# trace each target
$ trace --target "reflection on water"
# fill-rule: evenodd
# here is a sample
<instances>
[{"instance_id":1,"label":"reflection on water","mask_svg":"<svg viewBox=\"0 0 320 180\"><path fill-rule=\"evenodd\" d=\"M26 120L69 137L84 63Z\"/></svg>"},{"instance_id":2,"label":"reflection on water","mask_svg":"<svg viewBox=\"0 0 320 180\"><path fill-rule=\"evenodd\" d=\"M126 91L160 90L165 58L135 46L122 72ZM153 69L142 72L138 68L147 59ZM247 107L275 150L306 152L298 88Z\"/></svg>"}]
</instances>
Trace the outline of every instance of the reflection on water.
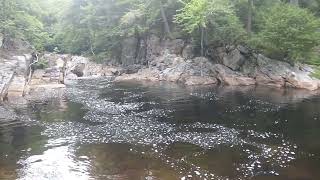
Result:
<instances>
[{"instance_id":1,"label":"reflection on water","mask_svg":"<svg viewBox=\"0 0 320 180\"><path fill-rule=\"evenodd\" d=\"M128 179L133 180L148 179L258 179L320 179L320 99L316 92L274 89L259 87L215 87L187 88L172 84L128 83L112 83L104 81L89 81L83 80L69 87L67 97L63 99L55 99L45 102L34 102L25 107L20 107L13 110L3 106L0 107L7 115L0 118L0 179L58 179Z\"/></svg>"}]
</instances>

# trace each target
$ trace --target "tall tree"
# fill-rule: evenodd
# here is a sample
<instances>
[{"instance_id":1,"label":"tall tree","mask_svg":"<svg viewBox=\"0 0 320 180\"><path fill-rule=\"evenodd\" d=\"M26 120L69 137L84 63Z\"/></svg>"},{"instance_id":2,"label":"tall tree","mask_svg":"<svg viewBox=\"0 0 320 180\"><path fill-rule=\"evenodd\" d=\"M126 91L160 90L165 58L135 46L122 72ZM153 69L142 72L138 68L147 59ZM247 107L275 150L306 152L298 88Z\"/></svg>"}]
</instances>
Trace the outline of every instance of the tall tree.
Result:
<instances>
[{"instance_id":1,"label":"tall tree","mask_svg":"<svg viewBox=\"0 0 320 180\"><path fill-rule=\"evenodd\" d=\"M182 26L183 30L192 35L196 33L200 35L200 54L205 56L205 47L210 43L206 42L205 43L204 34L208 34L208 40L215 44L220 45L225 45L233 43L241 38L245 32L242 25L239 20L236 16L233 7L229 1L223 0L213 0L209 1L205 0L191 0L179 11L175 18L175 22Z\"/></svg>"},{"instance_id":2,"label":"tall tree","mask_svg":"<svg viewBox=\"0 0 320 180\"><path fill-rule=\"evenodd\" d=\"M162 0L159 1L161 14L163 20L164 26L165 29L167 34L168 34L168 36L171 40L172 36L172 35L168 21L167 15L166 15L162 1Z\"/></svg>"}]
</instances>

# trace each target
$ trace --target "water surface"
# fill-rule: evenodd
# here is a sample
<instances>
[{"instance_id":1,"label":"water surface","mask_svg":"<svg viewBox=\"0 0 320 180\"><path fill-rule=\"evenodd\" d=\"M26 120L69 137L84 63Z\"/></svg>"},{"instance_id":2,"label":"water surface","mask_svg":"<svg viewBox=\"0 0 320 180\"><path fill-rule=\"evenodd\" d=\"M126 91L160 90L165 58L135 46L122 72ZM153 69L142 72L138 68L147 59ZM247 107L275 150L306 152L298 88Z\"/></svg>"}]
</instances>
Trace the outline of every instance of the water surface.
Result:
<instances>
[{"instance_id":1,"label":"water surface","mask_svg":"<svg viewBox=\"0 0 320 180\"><path fill-rule=\"evenodd\" d=\"M46 102L33 102L25 107L14 108L17 117L0 117L0 179L54 179L128 179L132 180L149 179L253 179L320 179L320 97L314 92L295 90L283 90L260 87L212 87L190 88L168 83L117 83L101 80L81 80L69 86L66 97L62 99L52 99ZM1 109L9 108L1 105Z\"/></svg>"}]
</instances>

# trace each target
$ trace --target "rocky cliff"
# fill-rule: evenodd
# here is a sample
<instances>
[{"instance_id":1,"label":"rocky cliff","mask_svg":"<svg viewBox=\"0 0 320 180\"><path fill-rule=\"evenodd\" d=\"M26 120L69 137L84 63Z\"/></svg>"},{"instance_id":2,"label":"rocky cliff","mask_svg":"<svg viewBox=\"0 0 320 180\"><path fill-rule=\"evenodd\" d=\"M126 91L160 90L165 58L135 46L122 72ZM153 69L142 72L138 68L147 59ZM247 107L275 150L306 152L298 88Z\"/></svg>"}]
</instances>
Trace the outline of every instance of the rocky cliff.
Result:
<instances>
[{"instance_id":1,"label":"rocky cliff","mask_svg":"<svg viewBox=\"0 0 320 180\"><path fill-rule=\"evenodd\" d=\"M188 86L220 84L224 85L235 86L263 85L281 88L286 87L312 90L316 90L320 88L320 81L312 77L313 70L311 66L300 64L293 66L285 62L270 59L260 54L256 54L241 46L233 47L214 48L209 50L206 57L195 57L192 45L180 40L163 41L152 35L148 40L140 43L137 49L136 41L128 40L121 55L121 64L114 63L98 64L91 61L87 58L79 56L51 54L45 54L40 58L45 67L35 69L29 79L29 66L31 58L31 54L13 55L2 55L0 59L0 100L18 101L22 101L29 98L41 98L41 94L61 95L66 83L81 78L113 77L115 81L143 80L148 81L169 81L184 84Z\"/></svg>"},{"instance_id":2,"label":"rocky cliff","mask_svg":"<svg viewBox=\"0 0 320 180\"><path fill-rule=\"evenodd\" d=\"M317 90L320 86L319 80L311 76L313 70L311 66L300 64L293 66L285 62L270 59L260 54L256 54L241 46L231 47L222 47L209 49L207 57L194 57L193 49L191 45L181 40L165 41L163 42L155 37L151 37L146 47L148 65L141 68L137 73L131 74L124 74L116 78L117 81L132 80L168 81L182 83L188 85L197 85L220 84L237 86L242 85L263 85L279 87L289 87L313 90Z\"/></svg>"}]
</instances>

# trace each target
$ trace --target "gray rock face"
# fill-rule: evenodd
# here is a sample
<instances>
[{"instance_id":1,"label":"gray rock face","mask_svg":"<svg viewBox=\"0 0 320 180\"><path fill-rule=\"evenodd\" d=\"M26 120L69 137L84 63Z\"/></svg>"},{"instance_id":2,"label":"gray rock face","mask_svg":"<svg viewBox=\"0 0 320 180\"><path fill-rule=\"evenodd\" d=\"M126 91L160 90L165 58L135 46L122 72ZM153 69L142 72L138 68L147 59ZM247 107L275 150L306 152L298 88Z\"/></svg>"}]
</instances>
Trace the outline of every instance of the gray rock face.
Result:
<instances>
[{"instance_id":1,"label":"gray rock face","mask_svg":"<svg viewBox=\"0 0 320 180\"><path fill-rule=\"evenodd\" d=\"M19 99L23 96L24 90L26 83L26 77L28 70L28 66L29 62L31 57L30 55L24 55L22 56L14 56L10 58L12 59L0 59L0 101L3 101L4 99L5 98L10 101L14 100Z\"/></svg>"},{"instance_id":2,"label":"gray rock face","mask_svg":"<svg viewBox=\"0 0 320 180\"><path fill-rule=\"evenodd\" d=\"M0 48L2 48L3 44L4 37L3 34L0 33Z\"/></svg>"},{"instance_id":3,"label":"gray rock face","mask_svg":"<svg viewBox=\"0 0 320 180\"><path fill-rule=\"evenodd\" d=\"M184 43L180 40L161 42L159 38L152 36L149 39L147 47L147 58L149 62L149 66L140 70L136 73L130 75L126 74L115 79L118 81L134 79L139 80L162 81L167 81L183 83L189 85L214 84L218 79L220 83L233 86L264 85L278 87L291 87L311 90L315 90L319 88L320 81L311 77L312 69L311 67L304 65L303 68L293 67L285 62L278 61L267 58L262 55L252 55L248 49L242 46L225 48L215 48L208 52L210 57L216 61L217 65L205 58L193 58L192 46Z\"/></svg>"},{"instance_id":4,"label":"gray rock face","mask_svg":"<svg viewBox=\"0 0 320 180\"><path fill-rule=\"evenodd\" d=\"M182 57L186 59L190 59L194 58L194 50L192 45L186 45L186 48L185 46L182 52Z\"/></svg>"},{"instance_id":5,"label":"gray rock face","mask_svg":"<svg viewBox=\"0 0 320 180\"><path fill-rule=\"evenodd\" d=\"M294 66L294 67L289 64L285 62L278 61L267 58L262 55L257 55L257 64L254 75L258 84L263 85L273 86L280 87L292 87L302 89L315 90L319 88L319 80L311 77L312 69L310 66L304 65L304 68L299 68L298 65Z\"/></svg>"},{"instance_id":6,"label":"gray rock face","mask_svg":"<svg viewBox=\"0 0 320 180\"><path fill-rule=\"evenodd\" d=\"M147 40L147 41L146 58L148 62L152 62L156 58L162 55L163 49L161 43L160 38L159 38L155 36L151 35Z\"/></svg>"},{"instance_id":7,"label":"gray rock face","mask_svg":"<svg viewBox=\"0 0 320 180\"><path fill-rule=\"evenodd\" d=\"M244 75L238 72L230 70L229 68L220 64L217 64L213 66L213 69L216 71L218 80L223 84L227 85L236 86L244 86L255 85L256 83L255 79L252 78Z\"/></svg>"},{"instance_id":8,"label":"gray rock face","mask_svg":"<svg viewBox=\"0 0 320 180\"><path fill-rule=\"evenodd\" d=\"M89 60L88 58L79 56L72 56L66 59L65 75L66 79L88 78L99 77L110 76L121 75L125 70L126 69L120 67L110 66L95 63ZM127 72L133 71L134 72L138 72L137 68L140 66L136 67L134 66L136 65L131 65L126 67ZM131 68L133 69L128 69Z\"/></svg>"},{"instance_id":9,"label":"gray rock face","mask_svg":"<svg viewBox=\"0 0 320 180\"><path fill-rule=\"evenodd\" d=\"M13 79L14 73L11 69L2 67L0 65L0 102L3 101L7 94L9 85L12 79Z\"/></svg>"},{"instance_id":10,"label":"gray rock face","mask_svg":"<svg viewBox=\"0 0 320 180\"><path fill-rule=\"evenodd\" d=\"M231 51L230 52L225 54L222 59L222 64L230 68L235 71L241 70L240 69L240 67L244 64L245 60L245 58L240 52L238 49L235 49Z\"/></svg>"},{"instance_id":11,"label":"gray rock face","mask_svg":"<svg viewBox=\"0 0 320 180\"><path fill-rule=\"evenodd\" d=\"M121 62L123 66L131 65L135 63L138 43L138 40L135 38L126 38L122 44Z\"/></svg>"},{"instance_id":12,"label":"gray rock face","mask_svg":"<svg viewBox=\"0 0 320 180\"><path fill-rule=\"evenodd\" d=\"M217 62L226 66L235 71L239 71L241 67L242 67L246 60L239 48L233 47L228 50L227 48L223 47L218 47L220 48L211 49L211 51L209 51L209 56Z\"/></svg>"},{"instance_id":13,"label":"gray rock face","mask_svg":"<svg viewBox=\"0 0 320 180\"><path fill-rule=\"evenodd\" d=\"M216 84L217 80L215 77L215 72L211 69L213 64L206 58L201 57L189 60L187 60L179 56L169 54L158 58L152 62L152 66L145 69L141 69L138 73L130 75L126 74L122 76L117 77L115 81L141 80L154 81L165 81L181 83L192 86L195 85L205 85Z\"/></svg>"}]
</instances>

